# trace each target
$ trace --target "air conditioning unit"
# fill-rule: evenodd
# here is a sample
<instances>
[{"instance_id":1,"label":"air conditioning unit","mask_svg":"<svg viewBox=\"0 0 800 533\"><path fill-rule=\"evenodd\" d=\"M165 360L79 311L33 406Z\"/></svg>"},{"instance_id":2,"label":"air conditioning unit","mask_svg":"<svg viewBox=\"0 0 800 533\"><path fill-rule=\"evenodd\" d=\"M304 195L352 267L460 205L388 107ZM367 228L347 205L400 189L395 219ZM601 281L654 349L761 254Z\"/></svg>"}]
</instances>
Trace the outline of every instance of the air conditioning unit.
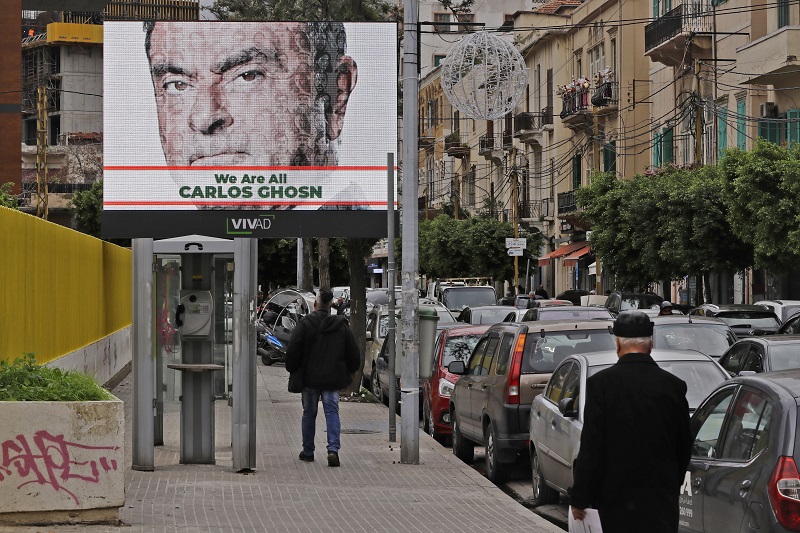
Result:
<instances>
[{"instance_id":1,"label":"air conditioning unit","mask_svg":"<svg viewBox=\"0 0 800 533\"><path fill-rule=\"evenodd\" d=\"M777 107L774 102L766 102L760 104L760 116L764 118L773 118L777 117L778 112Z\"/></svg>"}]
</instances>

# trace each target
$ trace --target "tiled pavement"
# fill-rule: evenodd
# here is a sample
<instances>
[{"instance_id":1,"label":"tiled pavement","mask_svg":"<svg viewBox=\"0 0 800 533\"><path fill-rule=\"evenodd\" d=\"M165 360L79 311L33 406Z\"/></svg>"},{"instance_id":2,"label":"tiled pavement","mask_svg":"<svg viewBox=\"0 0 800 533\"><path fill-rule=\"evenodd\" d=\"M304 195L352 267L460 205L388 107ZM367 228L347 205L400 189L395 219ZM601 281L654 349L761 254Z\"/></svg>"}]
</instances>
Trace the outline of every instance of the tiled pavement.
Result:
<instances>
[{"instance_id":1,"label":"tiled pavement","mask_svg":"<svg viewBox=\"0 0 800 533\"><path fill-rule=\"evenodd\" d=\"M0 527L0 532L106 533L165 532L361 532L452 532L519 531L548 533L564 531L525 508L424 433L420 435L420 465L400 465L400 422L397 418L398 443L388 443L388 409L381 404L341 402L342 433L341 468L329 468L326 461L324 416L321 407L318 415L316 463L303 463L296 457L301 448L300 427L300 396L286 392L287 371L281 366L266 367L258 364L257 457L255 474L238 474L231 469L230 409L224 401L216 402L216 465L179 465L179 412L165 414L165 445L155 448L155 472L125 471L126 503L120 514L123 526L84 526ZM114 391L126 404L126 464L130 465L130 422L132 418L132 382L129 376Z\"/></svg>"}]
</instances>

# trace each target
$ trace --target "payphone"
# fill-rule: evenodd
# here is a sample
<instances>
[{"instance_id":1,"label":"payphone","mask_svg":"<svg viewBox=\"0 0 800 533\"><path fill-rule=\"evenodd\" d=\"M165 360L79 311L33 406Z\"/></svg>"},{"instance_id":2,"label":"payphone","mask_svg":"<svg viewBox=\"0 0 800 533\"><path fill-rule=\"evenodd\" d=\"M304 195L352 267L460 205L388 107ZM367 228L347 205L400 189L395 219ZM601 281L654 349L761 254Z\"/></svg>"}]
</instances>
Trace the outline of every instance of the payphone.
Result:
<instances>
[{"instance_id":1,"label":"payphone","mask_svg":"<svg viewBox=\"0 0 800 533\"><path fill-rule=\"evenodd\" d=\"M181 290L180 304L177 309L175 321L178 326L180 334L183 339L207 339L211 336L213 323L213 311L214 307L213 298L211 291Z\"/></svg>"}]
</instances>

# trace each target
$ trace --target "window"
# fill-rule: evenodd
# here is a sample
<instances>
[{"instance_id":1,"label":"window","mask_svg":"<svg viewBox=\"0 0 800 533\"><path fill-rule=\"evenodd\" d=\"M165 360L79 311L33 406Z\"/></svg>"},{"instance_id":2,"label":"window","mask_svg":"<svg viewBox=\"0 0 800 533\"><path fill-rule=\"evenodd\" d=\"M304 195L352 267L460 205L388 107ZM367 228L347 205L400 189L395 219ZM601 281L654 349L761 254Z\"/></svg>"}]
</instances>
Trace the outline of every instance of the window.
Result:
<instances>
[{"instance_id":1,"label":"window","mask_svg":"<svg viewBox=\"0 0 800 533\"><path fill-rule=\"evenodd\" d=\"M616 39L612 39L611 42L611 67L615 74L616 74L617 62L617 52Z\"/></svg>"},{"instance_id":2,"label":"window","mask_svg":"<svg viewBox=\"0 0 800 533\"><path fill-rule=\"evenodd\" d=\"M663 164L662 155L662 135L660 132L656 131L653 138L653 167L659 167Z\"/></svg>"},{"instance_id":3,"label":"window","mask_svg":"<svg viewBox=\"0 0 800 533\"><path fill-rule=\"evenodd\" d=\"M730 349L730 350L721 363L724 369L734 377L739 372L742 364L749 350L750 345L747 343L742 343Z\"/></svg>"},{"instance_id":4,"label":"window","mask_svg":"<svg viewBox=\"0 0 800 533\"><path fill-rule=\"evenodd\" d=\"M742 150L746 150L746 103L745 99L739 99L737 102L737 147Z\"/></svg>"},{"instance_id":5,"label":"window","mask_svg":"<svg viewBox=\"0 0 800 533\"><path fill-rule=\"evenodd\" d=\"M452 126L451 128L453 133L460 133L460 112L453 110Z\"/></svg>"},{"instance_id":6,"label":"window","mask_svg":"<svg viewBox=\"0 0 800 533\"><path fill-rule=\"evenodd\" d=\"M696 436L692 448L692 457L715 458L718 451L719 439L726 413L731 402L735 388L731 387L719 392L706 403L698 412L692 420L691 434Z\"/></svg>"},{"instance_id":7,"label":"window","mask_svg":"<svg viewBox=\"0 0 800 533\"><path fill-rule=\"evenodd\" d=\"M449 13L434 13L434 31L438 33L447 33L451 32L451 28L449 24L451 20Z\"/></svg>"},{"instance_id":8,"label":"window","mask_svg":"<svg viewBox=\"0 0 800 533\"><path fill-rule=\"evenodd\" d=\"M475 21L475 15L470 13L460 13L456 15L456 16L459 23L458 28L458 32L474 32L474 26L472 25Z\"/></svg>"},{"instance_id":9,"label":"window","mask_svg":"<svg viewBox=\"0 0 800 533\"><path fill-rule=\"evenodd\" d=\"M754 345L750 349L746 359L742 366L741 371L749 371L759 373L764 372L763 363L763 354L759 346Z\"/></svg>"},{"instance_id":10,"label":"window","mask_svg":"<svg viewBox=\"0 0 800 533\"><path fill-rule=\"evenodd\" d=\"M800 109L789 109L786 114L787 118L786 131L786 139L789 145L800 142Z\"/></svg>"},{"instance_id":11,"label":"window","mask_svg":"<svg viewBox=\"0 0 800 533\"><path fill-rule=\"evenodd\" d=\"M778 28L782 28L789 25L790 21L790 0L778 0L777 4L777 8Z\"/></svg>"},{"instance_id":12,"label":"window","mask_svg":"<svg viewBox=\"0 0 800 533\"><path fill-rule=\"evenodd\" d=\"M558 368L553 374L549 382L545 393L545 397L557 405L560 400L566 384L569 375L574 363L569 362Z\"/></svg>"},{"instance_id":13,"label":"window","mask_svg":"<svg viewBox=\"0 0 800 533\"><path fill-rule=\"evenodd\" d=\"M513 28L514 22L514 15L512 14L504 14L504 21L501 27L504 28Z\"/></svg>"},{"instance_id":14,"label":"window","mask_svg":"<svg viewBox=\"0 0 800 533\"><path fill-rule=\"evenodd\" d=\"M490 338L486 348L486 351L482 363L481 361L480 375L488 375L494 359L497 346L499 343L499 337L494 336Z\"/></svg>"},{"instance_id":15,"label":"window","mask_svg":"<svg viewBox=\"0 0 800 533\"><path fill-rule=\"evenodd\" d=\"M466 176L467 200L468 206L474 208L476 200L476 185L475 181L476 175L474 165Z\"/></svg>"},{"instance_id":16,"label":"window","mask_svg":"<svg viewBox=\"0 0 800 533\"><path fill-rule=\"evenodd\" d=\"M442 60L445 59L446 55L442 54L434 54L433 63L435 68L436 67L440 65Z\"/></svg>"},{"instance_id":17,"label":"window","mask_svg":"<svg viewBox=\"0 0 800 533\"><path fill-rule=\"evenodd\" d=\"M590 76L593 81L596 75L605 68L605 47L603 42L589 51L591 63L590 68L591 69Z\"/></svg>"},{"instance_id":18,"label":"window","mask_svg":"<svg viewBox=\"0 0 800 533\"><path fill-rule=\"evenodd\" d=\"M573 157L572 162L572 189L575 190L581 187L581 156L582 155L578 154Z\"/></svg>"},{"instance_id":19,"label":"window","mask_svg":"<svg viewBox=\"0 0 800 533\"><path fill-rule=\"evenodd\" d=\"M615 141L611 141L604 145L603 150L603 168L604 172L616 172L616 145Z\"/></svg>"},{"instance_id":20,"label":"window","mask_svg":"<svg viewBox=\"0 0 800 533\"><path fill-rule=\"evenodd\" d=\"M573 410L577 411L578 407L578 398L580 382L580 367L576 364L572 364L568 375L564 384L564 390L561 399L575 398L573 405Z\"/></svg>"},{"instance_id":21,"label":"window","mask_svg":"<svg viewBox=\"0 0 800 533\"><path fill-rule=\"evenodd\" d=\"M719 458L724 460L743 461L748 461L765 448L768 440L768 428L772 411L772 404L756 392L744 389L735 402L724 433L724 441Z\"/></svg>"},{"instance_id":22,"label":"window","mask_svg":"<svg viewBox=\"0 0 800 533\"><path fill-rule=\"evenodd\" d=\"M717 159L720 160L724 157L725 150L727 147L727 107L717 107Z\"/></svg>"},{"instance_id":23,"label":"window","mask_svg":"<svg viewBox=\"0 0 800 533\"><path fill-rule=\"evenodd\" d=\"M480 373L481 362L483 358L483 354L489 341L489 338L482 338L479 342L471 356L467 366L467 375L479 375Z\"/></svg>"},{"instance_id":24,"label":"window","mask_svg":"<svg viewBox=\"0 0 800 533\"><path fill-rule=\"evenodd\" d=\"M785 136L785 122L780 121L773 119L766 119L764 120L760 120L758 124L759 130L758 134L760 138L762 138L777 145L780 145Z\"/></svg>"},{"instance_id":25,"label":"window","mask_svg":"<svg viewBox=\"0 0 800 533\"><path fill-rule=\"evenodd\" d=\"M506 333L503 337L500 347L495 372L498 375L503 375L506 373L508 364L514 343L514 335Z\"/></svg>"},{"instance_id":26,"label":"window","mask_svg":"<svg viewBox=\"0 0 800 533\"><path fill-rule=\"evenodd\" d=\"M674 162L674 132L673 128L665 128L662 132L661 138L662 148L662 164L666 164Z\"/></svg>"},{"instance_id":27,"label":"window","mask_svg":"<svg viewBox=\"0 0 800 533\"><path fill-rule=\"evenodd\" d=\"M546 75L547 85L547 94L546 92L548 113L552 113L553 111L554 88L554 84L553 69L547 69Z\"/></svg>"}]
</instances>

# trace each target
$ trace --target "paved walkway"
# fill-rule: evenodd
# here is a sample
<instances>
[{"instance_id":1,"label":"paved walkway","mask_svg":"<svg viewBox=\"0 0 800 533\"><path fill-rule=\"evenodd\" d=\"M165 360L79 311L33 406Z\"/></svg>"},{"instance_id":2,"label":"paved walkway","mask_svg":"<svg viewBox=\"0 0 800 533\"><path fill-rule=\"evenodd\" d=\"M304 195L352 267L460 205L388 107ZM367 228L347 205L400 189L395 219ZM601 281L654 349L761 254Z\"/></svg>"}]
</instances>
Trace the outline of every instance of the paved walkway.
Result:
<instances>
[{"instance_id":1,"label":"paved walkway","mask_svg":"<svg viewBox=\"0 0 800 533\"><path fill-rule=\"evenodd\" d=\"M224 401L216 402L216 465L179 465L179 412L165 414L165 446L155 447L155 472L125 471L126 503L120 514L123 527L89 526L0 527L0 532L38 531L43 533L168 532L448 532L519 531L549 533L564 531L525 508L424 433L420 435L420 465L400 464L400 421L397 417L398 443L388 443L388 410L383 404L340 402L342 426L341 468L328 468L326 459L324 415L320 406L317 424L316 463L301 462L297 457L301 448L300 425L301 412L300 395L285 392L288 374L282 366L266 367L258 363L257 432L257 472L239 475L231 469L230 409ZM126 403L126 464L131 465L132 382L129 376L114 392Z\"/></svg>"}]
</instances>

